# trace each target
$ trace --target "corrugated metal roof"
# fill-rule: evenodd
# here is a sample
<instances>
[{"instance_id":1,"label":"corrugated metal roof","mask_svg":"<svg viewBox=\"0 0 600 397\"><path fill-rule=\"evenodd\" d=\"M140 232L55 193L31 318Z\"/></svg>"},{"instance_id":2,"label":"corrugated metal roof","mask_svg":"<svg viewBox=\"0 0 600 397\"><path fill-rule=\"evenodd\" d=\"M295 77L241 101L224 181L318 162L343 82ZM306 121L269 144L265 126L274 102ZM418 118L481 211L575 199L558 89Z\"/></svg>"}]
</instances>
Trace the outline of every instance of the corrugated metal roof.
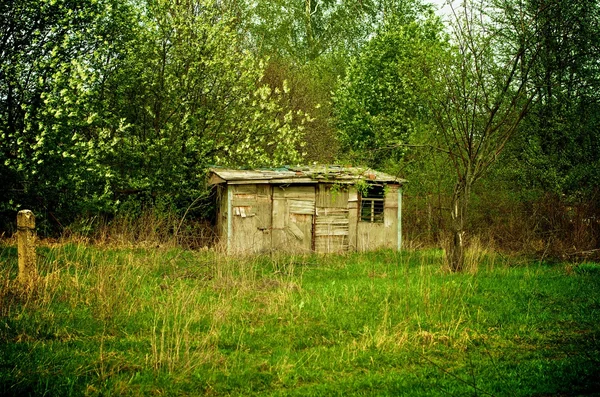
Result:
<instances>
[{"instance_id":1,"label":"corrugated metal roof","mask_svg":"<svg viewBox=\"0 0 600 397\"><path fill-rule=\"evenodd\" d=\"M386 183L397 183L401 184L406 182L406 180L387 174L367 168L355 167L349 167L333 165L321 166L305 166L247 170L222 168L210 168L211 173L210 184L245 182L251 181L257 183L310 183L331 181L341 183L351 183L357 180L363 180Z\"/></svg>"}]
</instances>

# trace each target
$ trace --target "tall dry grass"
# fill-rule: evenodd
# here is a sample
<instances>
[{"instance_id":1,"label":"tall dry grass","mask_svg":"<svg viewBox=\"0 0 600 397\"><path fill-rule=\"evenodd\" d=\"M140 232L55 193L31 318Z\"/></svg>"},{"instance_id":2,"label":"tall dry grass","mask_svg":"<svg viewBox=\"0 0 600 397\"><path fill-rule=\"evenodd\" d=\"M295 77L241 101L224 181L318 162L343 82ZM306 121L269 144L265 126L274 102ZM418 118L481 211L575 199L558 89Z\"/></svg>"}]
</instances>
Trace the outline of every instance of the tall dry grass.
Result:
<instances>
[{"instance_id":1,"label":"tall dry grass","mask_svg":"<svg viewBox=\"0 0 600 397\"><path fill-rule=\"evenodd\" d=\"M65 242L72 242L114 247L140 247L144 248L171 247L179 247L193 249L207 248L215 245L217 237L209 220L188 219L174 210L152 207L130 212L122 211L113 217L98 216L84 217L80 218L64 229L61 240Z\"/></svg>"},{"instance_id":2,"label":"tall dry grass","mask_svg":"<svg viewBox=\"0 0 600 397\"><path fill-rule=\"evenodd\" d=\"M466 229L468 233L467 238L476 242L479 248L488 247L496 251L533 255L539 258L561 260L589 260L600 259L600 208L599 191L584 197L569 197L546 193L535 197L524 197L509 191L479 189L472 199ZM404 200L403 225L405 246L412 249L435 247L447 247L447 232L449 224L449 197L442 196L436 199L428 195L412 195L408 193Z\"/></svg>"},{"instance_id":3,"label":"tall dry grass","mask_svg":"<svg viewBox=\"0 0 600 397\"><path fill-rule=\"evenodd\" d=\"M109 247L60 242L38 246L40 278L33 290L23 290L14 275L15 267L5 266L0 267L0 317L14 322L0 330L0 340L32 341L48 338L60 341L87 340L91 349L98 348L97 358L85 369L96 371L103 380L122 367L139 367L140 363L131 361L108 347L117 337L131 342L148 341L142 367L151 368L156 372L185 377L204 365L217 365L224 360L218 346L231 336L231 319L250 318L260 321L261 316L288 316L293 295L301 290L301 271L295 267L299 258L284 256L245 258L228 257L217 251L205 250L196 252L167 247L149 249L131 248L131 243L119 248Z\"/></svg>"}]
</instances>

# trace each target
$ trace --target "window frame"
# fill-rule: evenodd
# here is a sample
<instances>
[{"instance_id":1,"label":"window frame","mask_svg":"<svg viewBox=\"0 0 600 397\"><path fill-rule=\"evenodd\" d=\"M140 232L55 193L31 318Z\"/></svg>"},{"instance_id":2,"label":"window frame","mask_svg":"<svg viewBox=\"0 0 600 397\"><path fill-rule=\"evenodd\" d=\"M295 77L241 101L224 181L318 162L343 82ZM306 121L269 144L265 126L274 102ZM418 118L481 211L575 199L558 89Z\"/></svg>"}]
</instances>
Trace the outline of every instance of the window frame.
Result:
<instances>
[{"instance_id":1,"label":"window frame","mask_svg":"<svg viewBox=\"0 0 600 397\"><path fill-rule=\"evenodd\" d=\"M385 185L381 184L369 183L365 196L364 192L360 192L360 207L359 221L364 223L379 224L384 223L385 195L386 197ZM369 209L369 215L365 216L364 213L365 209Z\"/></svg>"}]
</instances>

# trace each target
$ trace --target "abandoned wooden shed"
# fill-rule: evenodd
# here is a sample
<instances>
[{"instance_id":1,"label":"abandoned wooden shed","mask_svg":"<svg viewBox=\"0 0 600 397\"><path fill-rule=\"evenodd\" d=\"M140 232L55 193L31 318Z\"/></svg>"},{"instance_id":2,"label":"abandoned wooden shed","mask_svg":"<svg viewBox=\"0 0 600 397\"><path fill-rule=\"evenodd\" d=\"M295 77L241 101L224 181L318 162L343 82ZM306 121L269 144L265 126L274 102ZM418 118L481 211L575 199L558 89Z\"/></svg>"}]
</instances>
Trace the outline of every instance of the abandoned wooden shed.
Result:
<instances>
[{"instance_id":1,"label":"abandoned wooden shed","mask_svg":"<svg viewBox=\"0 0 600 397\"><path fill-rule=\"evenodd\" d=\"M219 168L210 168L209 184L217 186L217 232L220 242L229 254L241 254L267 252L274 250L292 253L305 253L309 252L328 253L358 250L363 251L386 247L400 250L402 238L401 220L402 186L406 181L402 179L366 168L332 166L288 167L276 169L242 170Z\"/></svg>"}]
</instances>

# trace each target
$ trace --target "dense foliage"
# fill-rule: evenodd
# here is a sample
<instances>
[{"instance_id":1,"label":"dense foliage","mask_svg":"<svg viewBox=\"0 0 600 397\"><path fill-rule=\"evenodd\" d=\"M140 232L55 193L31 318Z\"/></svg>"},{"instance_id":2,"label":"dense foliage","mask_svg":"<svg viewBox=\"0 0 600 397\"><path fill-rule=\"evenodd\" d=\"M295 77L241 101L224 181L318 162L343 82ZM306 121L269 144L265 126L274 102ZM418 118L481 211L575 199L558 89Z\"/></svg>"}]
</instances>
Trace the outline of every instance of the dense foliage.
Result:
<instances>
[{"instance_id":1,"label":"dense foliage","mask_svg":"<svg viewBox=\"0 0 600 397\"><path fill-rule=\"evenodd\" d=\"M348 68L346 76L340 83L334 97L338 125L342 147L348 157L376 167L388 166L400 160L406 149L403 145L411 141L413 136L432 131L429 120L431 109L425 106L429 72L444 48L443 27L431 11L423 19L402 22L392 21L385 25L378 34L365 45L359 56L355 58Z\"/></svg>"},{"instance_id":2,"label":"dense foliage","mask_svg":"<svg viewBox=\"0 0 600 397\"><path fill-rule=\"evenodd\" d=\"M179 216L206 217L208 211L197 207L209 193L203 180L209 164L245 167L321 162L370 165L410 179L407 193L420 196L413 204L427 213L427 236L444 228L464 237L477 232L477 219L492 227L491 212L500 214L500 203L515 213L509 217L531 219L533 233L505 233L509 236L534 236L540 229L589 231L585 247L596 249L600 230L595 203L600 175L598 36L600 32L600 5L596 2L545 0L498 0L451 2L443 21L435 12L435 7L422 0L189 1L145 0L9 0L0 5L0 231L12 232L16 210L27 207L38 215L39 232L58 235L75 220L95 215L112 216L131 208L156 207Z\"/></svg>"},{"instance_id":3,"label":"dense foliage","mask_svg":"<svg viewBox=\"0 0 600 397\"><path fill-rule=\"evenodd\" d=\"M0 82L2 121L2 209L6 215L25 205L53 219L51 224L62 226L79 214L97 211L114 212L121 201L134 194L136 200L168 199L179 209L204 193L202 177L209 164L251 166L297 162L301 156L303 126L308 114L286 108L285 100L289 90L285 81L281 89L260 82L266 65L246 49L234 18L227 9L208 1L179 4L158 0L141 4L117 2L10 2L3 5L3 14L10 23L2 34L2 73Z\"/></svg>"},{"instance_id":4,"label":"dense foliage","mask_svg":"<svg viewBox=\"0 0 600 397\"><path fill-rule=\"evenodd\" d=\"M598 136L600 129L600 65L597 60L600 49L600 6L599 2L555 1L546 2L532 1L527 5L538 11L537 28L539 33L540 57L535 66L533 87L539 99L523 126L523 133L515 143L513 151L518 160L521 183L532 188L560 194L589 194L599 185L600 143Z\"/></svg>"}]
</instances>

